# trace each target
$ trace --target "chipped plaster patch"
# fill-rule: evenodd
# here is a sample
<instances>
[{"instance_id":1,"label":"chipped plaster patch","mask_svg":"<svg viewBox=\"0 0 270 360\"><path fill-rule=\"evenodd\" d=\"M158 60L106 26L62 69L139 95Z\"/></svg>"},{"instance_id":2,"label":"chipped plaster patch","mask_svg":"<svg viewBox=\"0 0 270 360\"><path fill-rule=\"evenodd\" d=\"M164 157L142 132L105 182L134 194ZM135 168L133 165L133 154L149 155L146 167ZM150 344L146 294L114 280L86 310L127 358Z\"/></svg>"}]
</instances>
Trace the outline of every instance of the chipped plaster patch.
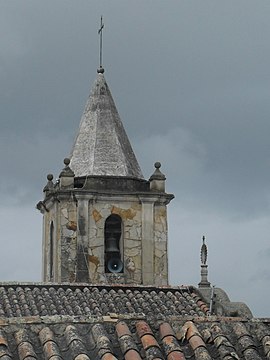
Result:
<instances>
[{"instance_id":1,"label":"chipped plaster patch","mask_svg":"<svg viewBox=\"0 0 270 360\"><path fill-rule=\"evenodd\" d=\"M120 216L124 220L128 220L126 219L132 220L136 215L136 211L133 209L132 208L124 209L117 207L113 206L111 212L112 214L116 214Z\"/></svg>"},{"instance_id":2,"label":"chipped plaster patch","mask_svg":"<svg viewBox=\"0 0 270 360\"><path fill-rule=\"evenodd\" d=\"M67 219L68 219L68 212L67 208L62 208L61 211L63 216Z\"/></svg>"},{"instance_id":3,"label":"chipped plaster patch","mask_svg":"<svg viewBox=\"0 0 270 360\"><path fill-rule=\"evenodd\" d=\"M77 226L76 222L72 221L69 221L67 225L66 224L67 229L75 231L77 230Z\"/></svg>"},{"instance_id":4,"label":"chipped plaster patch","mask_svg":"<svg viewBox=\"0 0 270 360\"><path fill-rule=\"evenodd\" d=\"M92 212L93 217L95 222L97 223L102 217L100 213L101 212L98 212L95 208Z\"/></svg>"}]
</instances>

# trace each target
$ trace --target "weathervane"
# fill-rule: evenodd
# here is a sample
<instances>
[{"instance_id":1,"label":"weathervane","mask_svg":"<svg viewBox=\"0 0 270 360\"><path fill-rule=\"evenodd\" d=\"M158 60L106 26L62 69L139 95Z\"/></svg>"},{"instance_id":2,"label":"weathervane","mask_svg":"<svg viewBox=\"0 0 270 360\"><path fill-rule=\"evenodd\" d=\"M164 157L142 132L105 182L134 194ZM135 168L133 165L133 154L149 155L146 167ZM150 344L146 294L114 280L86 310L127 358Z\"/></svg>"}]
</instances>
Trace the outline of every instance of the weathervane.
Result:
<instances>
[{"instance_id":1,"label":"weathervane","mask_svg":"<svg viewBox=\"0 0 270 360\"><path fill-rule=\"evenodd\" d=\"M103 18L101 15L101 20L100 27L98 31L98 33L100 37L100 54L99 58L100 62L99 66L100 64L100 69L98 70L103 70L103 71L97 71L100 72L104 72L104 71L102 65L102 32L104 27Z\"/></svg>"}]
</instances>

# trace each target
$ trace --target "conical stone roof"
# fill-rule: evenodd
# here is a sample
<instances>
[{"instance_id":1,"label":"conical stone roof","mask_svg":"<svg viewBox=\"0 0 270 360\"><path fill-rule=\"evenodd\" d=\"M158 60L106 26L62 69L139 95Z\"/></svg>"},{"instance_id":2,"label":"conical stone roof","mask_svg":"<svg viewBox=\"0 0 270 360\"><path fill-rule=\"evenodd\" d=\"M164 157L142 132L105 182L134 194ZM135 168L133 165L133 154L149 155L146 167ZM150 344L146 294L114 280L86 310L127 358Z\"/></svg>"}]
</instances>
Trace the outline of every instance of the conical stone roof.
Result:
<instances>
[{"instance_id":1,"label":"conical stone roof","mask_svg":"<svg viewBox=\"0 0 270 360\"><path fill-rule=\"evenodd\" d=\"M76 177L94 175L103 175L133 177L143 179L142 173L122 123L103 73L99 72L96 80L94 84L84 110L77 135L72 149L70 167L74 172Z\"/></svg>"}]
</instances>

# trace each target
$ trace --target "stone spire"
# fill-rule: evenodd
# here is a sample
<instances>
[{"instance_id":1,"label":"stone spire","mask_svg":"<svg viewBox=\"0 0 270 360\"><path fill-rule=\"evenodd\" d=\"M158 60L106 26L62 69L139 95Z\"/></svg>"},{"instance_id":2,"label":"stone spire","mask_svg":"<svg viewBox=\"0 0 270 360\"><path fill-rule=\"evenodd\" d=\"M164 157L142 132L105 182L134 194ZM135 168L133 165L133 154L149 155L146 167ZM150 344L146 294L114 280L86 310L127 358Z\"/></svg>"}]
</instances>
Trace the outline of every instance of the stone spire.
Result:
<instances>
[{"instance_id":1,"label":"stone spire","mask_svg":"<svg viewBox=\"0 0 270 360\"><path fill-rule=\"evenodd\" d=\"M108 86L104 76L104 70L102 67L102 71L98 70L98 74L85 108L81 121L78 133L75 140L71 154L70 168L74 171L76 177L95 175L102 175L132 177L143 179L142 173L133 151L117 110Z\"/></svg>"}]
</instances>

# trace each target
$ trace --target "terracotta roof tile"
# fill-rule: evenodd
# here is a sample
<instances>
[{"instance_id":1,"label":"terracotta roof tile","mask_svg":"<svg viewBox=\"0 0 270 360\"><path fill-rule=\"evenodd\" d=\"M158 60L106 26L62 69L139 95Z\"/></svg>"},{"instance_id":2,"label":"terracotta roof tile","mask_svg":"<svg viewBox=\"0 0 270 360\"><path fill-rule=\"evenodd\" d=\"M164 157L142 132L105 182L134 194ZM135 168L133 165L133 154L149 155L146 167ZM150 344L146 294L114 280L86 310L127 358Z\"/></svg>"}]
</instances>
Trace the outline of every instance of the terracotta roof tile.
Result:
<instances>
[{"instance_id":1,"label":"terracotta roof tile","mask_svg":"<svg viewBox=\"0 0 270 360\"><path fill-rule=\"evenodd\" d=\"M265 356L268 358L266 359L270 359L270 329L265 326L264 324L258 323L257 325L256 334L259 341L260 342L262 343Z\"/></svg>"},{"instance_id":2,"label":"terracotta roof tile","mask_svg":"<svg viewBox=\"0 0 270 360\"><path fill-rule=\"evenodd\" d=\"M108 354L113 355L113 347L110 339L106 331L102 325L101 324L97 324L93 326L92 331L93 336L95 341L99 358L103 358L105 354Z\"/></svg>"},{"instance_id":3,"label":"terracotta roof tile","mask_svg":"<svg viewBox=\"0 0 270 360\"><path fill-rule=\"evenodd\" d=\"M52 359L53 357L56 359L61 359L59 347L54 340L54 335L52 331L49 327L44 327L39 333L39 338L43 347L43 349L46 359Z\"/></svg>"},{"instance_id":4,"label":"terracotta roof tile","mask_svg":"<svg viewBox=\"0 0 270 360\"><path fill-rule=\"evenodd\" d=\"M211 360L212 358L207 350L205 342L203 340L202 336L193 322L189 321L184 324L184 331L186 339L188 340L191 347L194 352L195 356L196 359Z\"/></svg>"},{"instance_id":5,"label":"terracotta roof tile","mask_svg":"<svg viewBox=\"0 0 270 360\"><path fill-rule=\"evenodd\" d=\"M237 323L233 325L234 331L237 337L240 348L242 353L247 360L258 360L262 359L257 350L256 351L256 346L252 336L251 335L244 324L242 323Z\"/></svg>"},{"instance_id":6,"label":"terracotta roof tile","mask_svg":"<svg viewBox=\"0 0 270 360\"><path fill-rule=\"evenodd\" d=\"M211 340L215 345L221 358L224 359L228 358L237 359L234 347L232 344L229 340L227 336L225 336L220 327L217 323L213 323L215 324L212 324L210 329L212 334L211 333L212 338ZM208 338L209 343L210 342L210 338Z\"/></svg>"},{"instance_id":7,"label":"terracotta roof tile","mask_svg":"<svg viewBox=\"0 0 270 360\"><path fill-rule=\"evenodd\" d=\"M121 286L73 286L69 284L57 285L18 285L0 285L0 360L29 360L34 359L57 360L86 360L91 359L102 360L121 359L130 360L153 359L180 360L188 359L195 360L215 359L219 360L240 359L265 360L270 359L270 319L253 319L210 316L207 306L196 292L189 288L161 288Z\"/></svg>"},{"instance_id":8,"label":"terracotta roof tile","mask_svg":"<svg viewBox=\"0 0 270 360\"><path fill-rule=\"evenodd\" d=\"M189 288L164 290L155 288L155 291L151 288L137 287L112 288L108 286L86 286L82 287L54 285L41 286L0 286L0 316L11 317L64 315L78 316L83 315L99 316L106 315L110 313L121 313L125 314L136 313L143 313L155 317L158 315L161 320L167 316L181 315L185 316L190 315L202 315L207 314L207 305L201 300L199 296L191 292Z\"/></svg>"},{"instance_id":9,"label":"terracotta roof tile","mask_svg":"<svg viewBox=\"0 0 270 360\"><path fill-rule=\"evenodd\" d=\"M15 324L6 325L5 329L1 331L0 349L5 349L1 353L2 359L11 359L11 354L13 359L52 359L56 360L65 359L124 359L129 360L134 359L139 360L143 358L151 359L155 358L172 360L191 359L247 359L269 359L269 350L267 343L268 335L262 336L260 343L258 336L258 326L263 325L267 334L270 329L270 322L261 324L258 320L238 321L219 319L212 320L199 318L192 321L173 321L172 323L160 321L158 326L151 327L148 321L138 321L130 320L114 322L107 322L98 319L94 322L86 317L83 322L81 318L79 323L67 324L64 320L45 326L42 321L35 324L26 322L19 331Z\"/></svg>"},{"instance_id":10,"label":"terracotta roof tile","mask_svg":"<svg viewBox=\"0 0 270 360\"><path fill-rule=\"evenodd\" d=\"M80 356L82 360L83 359L88 359L90 360L88 356L87 355L87 351L84 342L78 332L76 327L72 325L68 325L65 329L64 334L66 342L67 348L68 346L69 351L72 355L72 358L77 358Z\"/></svg>"},{"instance_id":11,"label":"terracotta roof tile","mask_svg":"<svg viewBox=\"0 0 270 360\"><path fill-rule=\"evenodd\" d=\"M166 357L170 360L180 360L185 359L185 358L181 349L180 345L170 324L165 322L160 325L160 335L162 346L166 355Z\"/></svg>"},{"instance_id":12,"label":"terracotta roof tile","mask_svg":"<svg viewBox=\"0 0 270 360\"><path fill-rule=\"evenodd\" d=\"M14 334L16 340L19 357L20 360L23 360L27 358L27 360L38 359L38 357L35 351L30 339L29 338L28 333L25 329L21 329Z\"/></svg>"},{"instance_id":13,"label":"terracotta roof tile","mask_svg":"<svg viewBox=\"0 0 270 360\"><path fill-rule=\"evenodd\" d=\"M121 350L126 359L130 359L132 358L137 359L141 359L140 355L139 354L139 350L131 333L127 325L124 321L119 321L116 326L116 330Z\"/></svg>"},{"instance_id":14,"label":"terracotta roof tile","mask_svg":"<svg viewBox=\"0 0 270 360\"><path fill-rule=\"evenodd\" d=\"M11 353L9 351L8 345L8 341L5 334L1 329L0 332L0 359L3 360L8 360L12 358Z\"/></svg>"},{"instance_id":15,"label":"terracotta roof tile","mask_svg":"<svg viewBox=\"0 0 270 360\"><path fill-rule=\"evenodd\" d=\"M149 325L144 321L138 321L136 324L137 333L141 340L147 359L163 359L163 355L162 354L161 349Z\"/></svg>"}]
</instances>

